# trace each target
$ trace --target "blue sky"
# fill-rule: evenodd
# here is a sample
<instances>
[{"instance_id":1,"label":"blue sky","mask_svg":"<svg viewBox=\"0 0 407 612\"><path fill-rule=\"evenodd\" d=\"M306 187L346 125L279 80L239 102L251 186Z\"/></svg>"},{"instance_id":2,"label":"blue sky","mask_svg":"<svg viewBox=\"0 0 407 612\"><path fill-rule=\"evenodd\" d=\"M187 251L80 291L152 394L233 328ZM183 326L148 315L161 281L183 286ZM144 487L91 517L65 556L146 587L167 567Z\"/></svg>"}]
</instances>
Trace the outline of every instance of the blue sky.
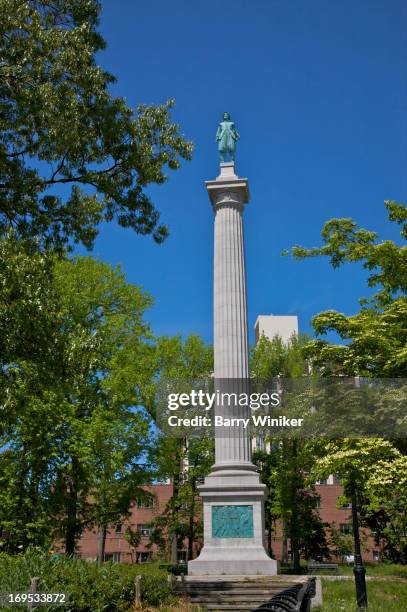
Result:
<instances>
[{"instance_id":1,"label":"blue sky","mask_svg":"<svg viewBox=\"0 0 407 612\"><path fill-rule=\"evenodd\" d=\"M194 2L183 0L145 2L104 0L101 29L109 47L99 55L100 64L119 78L113 93L125 97L130 106L175 98L174 119L181 125L183 133L196 144L193 160L172 174L166 184L150 190L164 222L170 226L170 236L163 245L110 224L103 227L93 253L111 264L121 263L129 281L143 286L155 299L155 306L147 315L156 334L197 333L212 341L213 215L203 182L218 175L218 153L213 139L223 110L230 111L241 135L236 156L236 173L249 179L252 199L245 212L247 278L250 331L258 314L298 314L301 331L309 331L311 316L329 307L351 315L358 308L358 298L367 294L364 271L356 265L333 271L328 261L316 259L299 262L280 256L282 250L296 244L312 246L320 243L319 234L324 222L333 217L352 217L365 227L378 231L383 237L397 239L399 233L387 223L383 201L388 198L407 203L407 3L403 0L204 0Z\"/></svg>"}]
</instances>

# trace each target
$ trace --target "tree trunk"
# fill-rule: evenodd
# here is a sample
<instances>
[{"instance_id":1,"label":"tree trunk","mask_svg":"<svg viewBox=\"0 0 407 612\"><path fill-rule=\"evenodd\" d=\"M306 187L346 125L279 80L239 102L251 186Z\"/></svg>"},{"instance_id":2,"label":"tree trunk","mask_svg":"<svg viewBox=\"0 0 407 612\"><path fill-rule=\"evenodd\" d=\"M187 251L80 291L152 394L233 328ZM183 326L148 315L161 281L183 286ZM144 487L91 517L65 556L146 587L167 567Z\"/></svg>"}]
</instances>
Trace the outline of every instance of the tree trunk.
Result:
<instances>
[{"instance_id":1,"label":"tree trunk","mask_svg":"<svg viewBox=\"0 0 407 612\"><path fill-rule=\"evenodd\" d=\"M173 534L171 541L170 556L170 562L172 565L176 565L178 561L178 549L177 534Z\"/></svg>"},{"instance_id":2,"label":"tree trunk","mask_svg":"<svg viewBox=\"0 0 407 612\"><path fill-rule=\"evenodd\" d=\"M283 525L283 532L282 551L282 563L287 565L288 561L288 549L287 538L285 530L285 525Z\"/></svg>"},{"instance_id":3,"label":"tree trunk","mask_svg":"<svg viewBox=\"0 0 407 612\"><path fill-rule=\"evenodd\" d=\"M294 571L299 572L300 570L299 535L299 531L298 510L297 505L298 483L297 446L297 440L292 440L292 453L291 464L292 468L291 475L291 518L290 533L293 567Z\"/></svg>"},{"instance_id":4,"label":"tree trunk","mask_svg":"<svg viewBox=\"0 0 407 612\"><path fill-rule=\"evenodd\" d=\"M65 536L65 551L68 556L72 556L75 551L77 531L77 496L75 488L71 485L69 485L67 495L68 493L67 506L67 522Z\"/></svg>"},{"instance_id":5,"label":"tree trunk","mask_svg":"<svg viewBox=\"0 0 407 612\"><path fill-rule=\"evenodd\" d=\"M106 542L107 526L105 525L99 525L98 541L97 558L97 563L101 565L104 561L105 557L105 546Z\"/></svg>"},{"instance_id":6,"label":"tree trunk","mask_svg":"<svg viewBox=\"0 0 407 612\"><path fill-rule=\"evenodd\" d=\"M179 507L179 498L180 486L183 470L183 455L182 451L183 441L181 438L176 454L175 463L177 467L176 471L173 475L173 508L172 515L173 531L171 539L170 554L170 563L174 565L178 564L178 537L177 518Z\"/></svg>"},{"instance_id":7,"label":"tree trunk","mask_svg":"<svg viewBox=\"0 0 407 612\"><path fill-rule=\"evenodd\" d=\"M68 478L67 489L66 514L65 548L65 551L68 556L72 556L75 552L76 540L80 532L80 523L78 519L78 490L76 485L77 481L76 479L79 471L79 464L75 458L72 458L72 475Z\"/></svg>"},{"instance_id":8,"label":"tree trunk","mask_svg":"<svg viewBox=\"0 0 407 612\"><path fill-rule=\"evenodd\" d=\"M300 556L298 546L298 542L294 540L293 539L291 545L292 549L293 565L293 570L297 572L298 574L300 571Z\"/></svg>"}]
</instances>

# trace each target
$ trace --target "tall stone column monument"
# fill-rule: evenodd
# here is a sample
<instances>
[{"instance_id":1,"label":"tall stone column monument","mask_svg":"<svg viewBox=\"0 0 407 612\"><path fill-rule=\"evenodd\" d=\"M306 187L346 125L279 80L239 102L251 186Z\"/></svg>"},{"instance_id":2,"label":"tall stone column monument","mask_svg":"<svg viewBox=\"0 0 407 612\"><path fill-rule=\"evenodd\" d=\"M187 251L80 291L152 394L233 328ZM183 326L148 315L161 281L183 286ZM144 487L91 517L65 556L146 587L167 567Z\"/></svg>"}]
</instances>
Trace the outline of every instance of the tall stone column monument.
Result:
<instances>
[{"instance_id":1,"label":"tall stone column monument","mask_svg":"<svg viewBox=\"0 0 407 612\"><path fill-rule=\"evenodd\" d=\"M242 427L215 427L215 464L199 490L203 501L204 545L198 558L188 563L188 574L193 576L214 575L273 575L277 573L277 562L269 558L265 550L264 506L265 485L260 483L258 471L251 461L251 445L247 430ZM220 174L216 180L207 181L206 186L215 216L214 245L214 349L215 389L221 392L238 393L247 392L248 372L248 343L243 218L244 209L249 200L248 180L236 176L234 166L234 143L239 137L229 116L226 112L218 129L217 138L221 155ZM239 418L246 415L247 409L236 404L225 407L217 404L216 415ZM228 151L232 161L225 162L225 155ZM226 129L230 132L225 136L221 131Z\"/></svg>"}]
</instances>

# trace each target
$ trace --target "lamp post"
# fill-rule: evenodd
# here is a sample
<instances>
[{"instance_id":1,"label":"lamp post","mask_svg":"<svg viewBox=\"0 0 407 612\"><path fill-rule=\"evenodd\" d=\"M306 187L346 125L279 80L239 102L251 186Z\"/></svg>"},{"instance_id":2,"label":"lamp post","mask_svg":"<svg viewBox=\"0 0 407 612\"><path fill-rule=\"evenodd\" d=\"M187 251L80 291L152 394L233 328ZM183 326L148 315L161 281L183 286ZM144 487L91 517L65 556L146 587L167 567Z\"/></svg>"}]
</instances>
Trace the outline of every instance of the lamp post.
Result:
<instances>
[{"instance_id":1,"label":"lamp post","mask_svg":"<svg viewBox=\"0 0 407 612\"><path fill-rule=\"evenodd\" d=\"M353 570L355 578L356 596L358 608L361 612L367 610L367 596L365 576L365 568L362 561L360 539L356 488L355 479L352 475L351 484L352 518L352 523L354 543L354 568Z\"/></svg>"}]
</instances>

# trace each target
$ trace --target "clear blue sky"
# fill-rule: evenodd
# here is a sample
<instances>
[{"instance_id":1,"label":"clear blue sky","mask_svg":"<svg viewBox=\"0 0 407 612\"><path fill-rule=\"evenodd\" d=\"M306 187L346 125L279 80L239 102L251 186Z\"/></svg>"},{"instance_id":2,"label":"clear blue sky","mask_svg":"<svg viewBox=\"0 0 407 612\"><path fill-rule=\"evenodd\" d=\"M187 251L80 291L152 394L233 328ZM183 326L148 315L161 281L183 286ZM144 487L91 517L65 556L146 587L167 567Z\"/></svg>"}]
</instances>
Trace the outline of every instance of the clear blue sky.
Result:
<instances>
[{"instance_id":1,"label":"clear blue sky","mask_svg":"<svg viewBox=\"0 0 407 612\"><path fill-rule=\"evenodd\" d=\"M236 158L237 173L249 179L252 199L245 212L249 318L251 331L257 314L298 314L301 331L308 331L311 316L329 307L350 314L358 308L358 298L367 294L364 271L353 265L334 272L325 260L298 262L280 256L281 250L296 244L312 246L320 243L319 234L324 222L333 217L353 217L365 227L379 231L383 237L399 237L387 222L383 201L388 198L407 203L407 3L403 0L185 0L138 2L131 0L104 0L101 29L109 47L98 57L101 64L119 78L113 92L126 98L129 104L160 103L169 98L176 98L175 118L185 135L195 143L194 160L171 174L167 184L150 190L164 222L170 226L170 238L162 245L111 224L103 227L93 253L114 264L121 263L129 281L141 285L155 297L156 305L147 315L156 334L197 333L212 341L213 215L203 182L218 175L218 156L214 137L223 110L230 111L241 135Z\"/></svg>"}]
</instances>

